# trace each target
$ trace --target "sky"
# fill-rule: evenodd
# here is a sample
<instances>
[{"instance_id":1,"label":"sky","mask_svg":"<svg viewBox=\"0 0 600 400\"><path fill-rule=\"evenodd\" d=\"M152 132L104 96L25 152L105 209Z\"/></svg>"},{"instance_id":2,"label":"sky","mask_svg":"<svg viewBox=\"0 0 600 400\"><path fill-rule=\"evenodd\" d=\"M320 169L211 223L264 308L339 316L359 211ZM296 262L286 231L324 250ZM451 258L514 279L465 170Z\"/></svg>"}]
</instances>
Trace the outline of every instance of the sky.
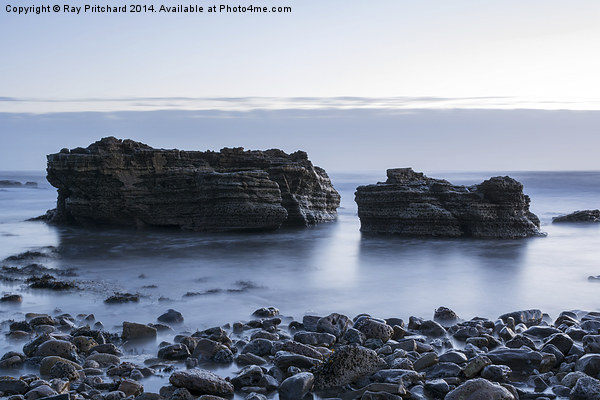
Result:
<instances>
[{"instance_id":1,"label":"sky","mask_svg":"<svg viewBox=\"0 0 600 400\"><path fill-rule=\"evenodd\" d=\"M0 19L0 140L0 169L42 169L46 153L65 147L85 146L107 134L153 141L151 145L192 149L244 143L246 147L316 148L325 135L328 143L344 133L322 122L325 109L344 127L352 120L353 110L370 111L359 115L361 124L379 126L379 132L355 131L349 143L377 154L377 146L410 140L412 131L437 137L427 144L433 151L417 160L423 164L438 164L445 169L600 169L596 164L574 151L553 162L538 156L505 157L497 153L480 156L491 145L518 132L523 143L535 143L543 130L549 143L562 143L573 137L598 147L596 111L600 111L600 52L600 3L596 0L419 0L329 1L305 0L257 0L253 5L292 7L291 13L206 13L210 5L247 3L225 1L216 3L200 0L144 0L137 4L177 6L191 4L205 7L205 12L192 14L144 13L81 14L51 13L16 15L5 7L50 4L39 0L1 0ZM373 169L414 159L414 153L401 146L391 155L367 157L364 163ZM406 132L404 113L421 116L438 109L453 126L429 124L423 120ZM451 140L470 148L474 158L469 166L444 154ZM177 115L180 129L208 136L202 129L211 128L211 140L189 140L189 135L164 128ZM312 120L305 128L322 134L320 138L297 139L298 115ZM259 118L264 132L244 133L244 125ZM236 127L204 111L225 112L237 121ZM350 156L331 164L334 169L346 169L355 164ZM488 110L499 111L475 130L472 121L488 115ZM72 0L71 5L97 4L87 0ZM101 4L121 5L126 3L107 0ZM497 129L509 126L513 134ZM561 146L547 150L561 152ZM525 118L522 109L532 112Z\"/></svg>"}]
</instances>

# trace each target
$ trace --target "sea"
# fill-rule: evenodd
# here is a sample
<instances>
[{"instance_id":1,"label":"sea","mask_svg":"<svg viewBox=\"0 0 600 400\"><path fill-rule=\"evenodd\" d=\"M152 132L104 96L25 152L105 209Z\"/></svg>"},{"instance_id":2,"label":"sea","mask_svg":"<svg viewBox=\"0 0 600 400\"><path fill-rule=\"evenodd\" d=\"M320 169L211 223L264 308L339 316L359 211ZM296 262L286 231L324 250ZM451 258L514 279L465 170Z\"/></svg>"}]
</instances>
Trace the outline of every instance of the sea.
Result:
<instances>
[{"instance_id":1,"label":"sea","mask_svg":"<svg viewBox=\"0 0 600 400\"><path fill-rule=\"evenodd\" d=\"M0 304L0 321L21 320L30 312L56 314L92 314L110 331L119 331L123 321L150 323L170 308L181 312L185 320L179 331L194 331L250 319L253 311L261 307L273 306L279 309L284 320L301 319L305 315L326 315L334 311L353 317L364 312L380 318L419 316L430 320L437 306L449 307L465 320L478 316L494 319L503 313L537 307L555 319L562 310L600 311L600 281L587 279L600 274L600 224L551 224L552 217L583 209L600 209L600 171L436 172L427 176L446 179L455 184L476 184L492 176L508 175L523 183L525 193L531 197L531 210L540 217L545 236L519 240L421 239L361 234L354 193L357 186L385 180L385 172L375 173L334 172L329 175L342 198L336 221L307 228L289 228L263 233L201 233L169 230L91 229L52 226L40 221L27 221L55 207L56 190L47 183L44 171L36 172L0 172L0 180L34 181L38 188L21 187L0 189L0 258L3 266L23 266L34 261L9 261L8 257L28 251L40 251L48 255L33 262L67 272L59 279L76 281L80 289L63 292L27 288L23 282L0 281L0 293L20 293L24 300L18 305ZM140 294L139 303L108 305L104 300L117 291ZM10 341L0 336L0 353L21 349L24 343ZM146 348L129 355L134 361L155 352L156 348Z\"/></svg>"}]
</instances>

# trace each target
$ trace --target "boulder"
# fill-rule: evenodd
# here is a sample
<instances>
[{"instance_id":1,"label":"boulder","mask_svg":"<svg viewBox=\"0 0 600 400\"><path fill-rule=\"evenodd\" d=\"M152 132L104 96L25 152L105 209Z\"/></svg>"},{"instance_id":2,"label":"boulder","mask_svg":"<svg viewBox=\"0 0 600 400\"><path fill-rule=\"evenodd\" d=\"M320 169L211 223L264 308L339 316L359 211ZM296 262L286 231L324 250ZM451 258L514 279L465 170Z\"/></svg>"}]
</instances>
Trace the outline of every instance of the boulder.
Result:
<instances>
[{"instance_id":1,"label":"boulder","mask_svg":"<svg viewBox=\"0 0 600 400\"><path fill-rule=\"evenodd\" d=\"M324 390L348 384L357 379L371 374L381 369L387 367L385 361L379 357L375 351L356 345L349 345L338 348L321 366L314 369L315 380L314 385L316 390Z\"/></svg>"},{"instance_id":2,"label":"boulder","mask_svg":"<svg viewBox=\"0 0 600 400\"><path fill-rule=\"evenodd\" d=\"M355 195L362 232L369 233L386 233L422 237L466 237L499 239L504 238L523 238L533 236L541 236L539 218L529 211L530 198L523 194L523 185L510 177L494 177L479 184L467 187L453 185L447 181L427 177L408 168L387 169L387 182L358 187Z\"/></svg>"},{"instance_id":3,"label":"boulder","mask_svg":"<svg viewBox=\"0 0 600 400\"><path fill-rule=\"evenodd\" d=\"M486 356L495 364L505 365L511 368L512 371L519 373L530 373L539 368L542 361L542 354L536 351L534 351L528 348L524 348L512 349L502 348L491 351Z\"/></svg>"},{"instance_id":4,"label":"boulder","mask_svg":"<svg viewBox=\"0 0 600 400\"><path fill-rule=\"evenodd\" d=\"M155 339L157 335L157 330L154 328L147 325L137 323L129 322L123 322L122 337L123 340L150 339Z\"/></svg>"},{"instance_id":5,"label":"boulder","mask_svg":"<svg viewBox=\"0 0 600 400\"><path fill-rule=\"evenodd\" d=\"M542 311L538 309L532 309L528 310L517 311L501 315L499 319L503 320L506 323L509 318L513 318L516 325L517 324L522 323L529 327L537 325L542 322Z\"/></svg>"},{"instance_id":6,"label":"boulder","mask_svg":"<svg viewBox=\"0 0 600 400\"><path fill-rule=\"evenodd\" d=\"M6 376L2 376L0 379L0 392L7 396L10 395L15 395L24 394L29 390L29 385L25 381L11 377Z\"/></svg>"},{"instance_id":7,"label":"boulder","mask_svg":"<svg viewBox=\"0 0 600 400\"><path fill-rule=\"evenodd\" d=\"M600 400L600 380L587 376L578 379L570 394L570 400Z\"/></svg>"},{"instance_id":8,"label":"boulder","mask_svg":"<svg viewBox=\"0 0 600 400\"><path fill-rule=\"evenodd\" d=\"M83 149L74 149L48 155L47 179L58 191L57 207L52 216L52 222L83 225L105 225L173 227L199 231L258 230L276 229L283 225L309 225L336 219L340 198L325 171L310 162L306 153L301 151L289 154L277 149L262 151L245 151L241 148L226 148L218 152L207 152L156 149L139 142L106 137Z\"/></svg>"},{"instance_id":9,"label":"boulder","mask_svg":"<svg viewBox=\"0 0 600 400\"><path fill-rule=\"evenodd\" d=\"M183 323L184 319L182 314L176 310L170 309L168 311L158 317L157 320L161 322L168 323L176 324Z\"/></svg>"},{"instance_id":10,"label":"boulder","mask_svg":"<svg viewBox=\"0 0 600 400\"><path fill-rule=\"evenodd\" d=\"M455 389L451 391L446 395L445 400L515 400L514 395L509 390L498 384L493 383L482 378L478 378L467 381Z\"/></svg>"},{"instance_id":11,"label":"boulder","mask_svg":"<svg viewBox=\"0 0 600 400\"><path fill-rule=\"evenodd\" d=\"M302 399L312 388L314 380L313 374L309 372L301 372L284 380L279 387L279 396L281 400L293 400Z\"/></svg>"},{"instance_id":12,"label":"boulder","mask_svg":"<svg viewBox=\"0 0 600 400\"><path fill-rule=\"evenodd\" d=\"M600 374L600 354L587 354L576 361L575 366L575 371L582 372L590 376L594 377L598 377Z\"/></svg>"},{"instance_id":13,"label":"boulder","mask_svg":"<svg viewBox=\"0 0 600 400\"><path fill-rule=\"evenodd\" d=\"M193 369L189 370L177 371L170 376L169 381L174 386L187 389L192 393L213 395L227 397L233 395L234 390L234 386L229 382L215 374L207 370L199 369Z\"/></svg>"}]
</instances>

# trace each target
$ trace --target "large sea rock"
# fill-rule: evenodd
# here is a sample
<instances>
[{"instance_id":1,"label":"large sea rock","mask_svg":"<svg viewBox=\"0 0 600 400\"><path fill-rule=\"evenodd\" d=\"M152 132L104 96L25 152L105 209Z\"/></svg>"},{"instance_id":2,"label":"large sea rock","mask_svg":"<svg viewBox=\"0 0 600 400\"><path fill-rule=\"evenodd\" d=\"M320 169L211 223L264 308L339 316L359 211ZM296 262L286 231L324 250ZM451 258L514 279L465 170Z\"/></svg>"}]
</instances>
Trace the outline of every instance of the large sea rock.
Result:
<instances>
[{"instance_id":1,"label":"large sea rock","mask_svg":"<svg viewBox=\"0 0 600 400\"><path fill-rule=\"evenodd\" d=\"M325 171L309 162L306 152L299 151L289 154L275 149L264 151L245 151L241 148L226 148L218 152L155 149L143 143L107 137L85 148L63 149L58 153L48 155L47 179L58 191L57 209L50 215L52 222L85 225L105 225L173 227L201 231L252 230L276 229L283 225L310 225L335 219L340 198Z\"/></svg>"},{"instance_id":2,"label":"large sea rock","mask_svg":"<svg viewBox=\"0 0 600 400\"><path fill-rule=\"evenodd\" d=\"M361 231L368 233L388 233L409 236L495 238L522 238L541 235L539 218L529 211L530 198L523 193L523 185L510 177L493 177L477 185L469 186L456 186L445 180L429 178L408 168L387 169L387 181L365 186L359 186L355 194L361 225Z\"/></svg>"}]
</instances>

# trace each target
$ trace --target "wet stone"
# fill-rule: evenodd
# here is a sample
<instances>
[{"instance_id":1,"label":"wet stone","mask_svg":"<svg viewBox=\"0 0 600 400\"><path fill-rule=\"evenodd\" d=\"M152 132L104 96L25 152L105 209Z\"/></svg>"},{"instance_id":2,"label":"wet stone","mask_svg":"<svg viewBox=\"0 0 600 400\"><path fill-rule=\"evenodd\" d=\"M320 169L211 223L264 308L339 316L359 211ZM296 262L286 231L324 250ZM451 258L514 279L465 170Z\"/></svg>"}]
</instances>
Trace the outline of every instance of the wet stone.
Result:
<instances>
[{"instance_id":1,"label":"wet stone","mask_svg":"<svg viewBox=\"0 0 600 400\"><path fill-rule=\"evenodd\" d=\"M17 304L21 303L23 299L21 295L15 294L4 294L0 299L0 303L12 303Z\"/></svg>"},{"instance_id":2,"label":"wet stone","mask_svg":"<svg viewBox=\"0 0 600 400\"><path fill-rule=\"evenodd\" d=\"M276 366L284 370L292 366L300 368L310 368L314 367L318 365L322 362L321 360L301 355L283 351L281 351L276 353L273 361Z\"/></svg>"},{"instance_id":3,"label":"wet stone","mask_svg":"<svg viewBox=\"0 0 600 400\"><path fill-rule=\"evenodd\" d=\"M508 382L512 371L509 366L503 365L489 365L484 367L481 373L481 377L482 377L490 381L495 382L501 383Z\"/></svg>"},{"instance_id":4,"label":"wet stone","mask_svg":"<svg viewBox=\"0 0 600 400\"><path fill-rule=\"evenodd\" d=\"M328 347L336 342L336 336L328 333L306 332L299 332L294 335L294 341L309 345L318 346L322 345Z\"/></svg>"},{"instance_id":5,"label":"wet stone","mask_svg":"<svg viewBox=\"0 0 600 400\"><path fill-rule=\"evenodd\" d=\"M316 328L318 332L322 332L331 334L339 338L343 336L348 328L351 327L352 323L350 319L346 316L341 314L333 313L325 317L320 318L317 322Z\"/></svg>"},{"instance_id":6,"label":"wet stone","mask_svg":"<svg viewBox=\"0 0 600 400\"><path fill-rule=\"evenodd\" d=\"M386 365L385 361L379 357L375 351L367 349L363 347L354 345L349 345L338 348L320 367L315 369L315 387L318 389L327 389L344 385L349 383L361 377L369 375L385 367Z\"/></svg>"},{"instance_id":7,"label":"wet stone","mask_svg":"<svg viewBox=\"0 0 600 400\"><path fill-rule=\"evenodd\" d=\"M158 321L166 323L177 324L183 323L184 321L183 315L179 312L173 309L169 309L167 312L161 315L157 318Z\"/></svg>"},{"instance_id":8,"label":"wet stone","mask_svg":"<svg viewBox=\"0 0 600 400\"><path fill-rule=\"evenodd\" d=\"M356 323L354 327L365 335L367 339L376 339L380 340L384 343L388 341L392 336L394 332L393 328L384 322L375 319L369 318L364 318Z\"/></svg>"},{"instance_id":9,"label":"wet stone","mask_svg":"<svg viewBox=\"0 0 600 400\"><path fill-rule=\"evenodd\" d=\"M76 356L76 348L71 342L60 340L48 340L39 345L35 351L34 355L38 357L57 356L73 360Z\"/></svg>"},{"instance_id":10,"label":"wet stone","mask_svg":"<svg viewBox=\"0 0 600 400\"><path fill-rule=\"evenodd\" d=\"M442 362L451 362L457 364L467 363L467 358L464 353L463 353L459 351L451 350L439 356L439 361Z\"/></svg>"},{"instance_id":11,"label":"wet stone","mask_svg":"<svg viewBox=\"0 0 600 400\"><path fill-rule=\"evenodd\" d=\"M469 361L465 367L463 371L466 378L470 379L476 376L487 366L492 364L491 360L485 356L478 356Z\"/></svg>"},{"instance_id":12,"label":"wet stone","mask_svg":"<svg viewBox=\"0 0 600 400\"><path fill-rule=\"evenodd\" d=\"M171 345L161 348L158 352L158 357L163 359L170 360L184 360L192 355L190 353L186 345L180 343Z\"/></svg>"},{"instance_id":13,"label":"wet stone","mask_svg":"<svg viewBox=\"0 0 600 400\"><path fill-rule=\"evenodd\" d=\"M234 386L229 382L215 374L209 371L201 369L193 369L191 370L174 372L170 377L169 380L172 385L188 389L192 393L196 393L209 394L221 396L229 396L233 394L234 390Z\"/></svg>"},{"instance_id":14,"label":"wet stone","mask_svg":"<svg viewBox=\"0 0 600 400\"><path fill-rule=\"evenodd\" d=\"M308 372L301 372L284 380L279 387L279 395L281 400L294 400L301 399L311 390L314 381L314 377L312 373Z\"/></svg>"},{"instance_id":15,"label":"wet stone","mask_svg":"<svg viewBox=\"0 0 600 400\"><path fill-rule=\"evenodd\" d=\"M510 391L503 387L481 378L479 378L470 380L448 393L444 400L494 399L495 400L515 400L515 396Z\"/></svg>"},{"instance_id":16,"label":"wet stone","mask_svg":"<svg viewBox=\"0 0 600 400\"><path fill-rule=\"evenodd\" d=\"M265 307L255 310L251 315L260 318L268 318L273 317L279 315L279 309L278 309L274 307Z\"/></svg>"},{"instance_id":17,"label":"wet stone","mask_svg":"<svg viewBox=\"0 0 600 400\"><path fill-rule=\"evenodd\" d=\"M137 323L129 322L123 322L123 328L121 337L125 340L148 339L155 339L157 335L157 330L147 325Z\"/></svg>"},{"instance_id":18,"label":"wet stone","mask_svg":"<svg viewBox=\"0 0 600 400\"><path fill-rule=\"evenodd\" d=\"M74 381L79 379L79 374L77 369L71 364L58 361L51 367L49 376L52 378L64 378L70 381Z\"/></svg>"},{"instance_id":19,"label":"wet stone","mask_svg":"<svg viewBox=\"0 0 600 400\"><path fill-rule=\"evenodd\" d=\"M260 356L270 355L273 347L273 342L269 340L260 338L253 340L249 343L242 349L242 353L251 353L255 355Z\"/></svg>"},{"instance_id":20,"label":"wet stone","mask_svg":"<svg viewBox=\"0 0 600 400\"><path fill-rule=\"evenodd\" d=\"M25 394L29 389L29 385L22 380L10 377L4 376L0 378L0 392L4 393L4 395L10 395Z\"/></svg>"},{"instance_id":21,"label":"wet stone","mask_svg":"<svg viewBox=\"0 0 600 400\"><path fill-rule=\"evenodd\" d=\"M120 304L132 302L139 302L139 294L123 293L115 293L115 294L111 296L104 300L105 303L110 304Z\"/></svg>"},{"instance_id":22,"label":"wet stone","mask_svg":"<svg viewBox=\"0 0 600 400\"><path fill-rule=\"evenodd\" d=\"M235 361L238 365L242 366L247 365L263 365L267 363L267 360L251 353L244 353L246 354L241 354L236 357L235 356Z\"/></svg>"}]
</instances>

